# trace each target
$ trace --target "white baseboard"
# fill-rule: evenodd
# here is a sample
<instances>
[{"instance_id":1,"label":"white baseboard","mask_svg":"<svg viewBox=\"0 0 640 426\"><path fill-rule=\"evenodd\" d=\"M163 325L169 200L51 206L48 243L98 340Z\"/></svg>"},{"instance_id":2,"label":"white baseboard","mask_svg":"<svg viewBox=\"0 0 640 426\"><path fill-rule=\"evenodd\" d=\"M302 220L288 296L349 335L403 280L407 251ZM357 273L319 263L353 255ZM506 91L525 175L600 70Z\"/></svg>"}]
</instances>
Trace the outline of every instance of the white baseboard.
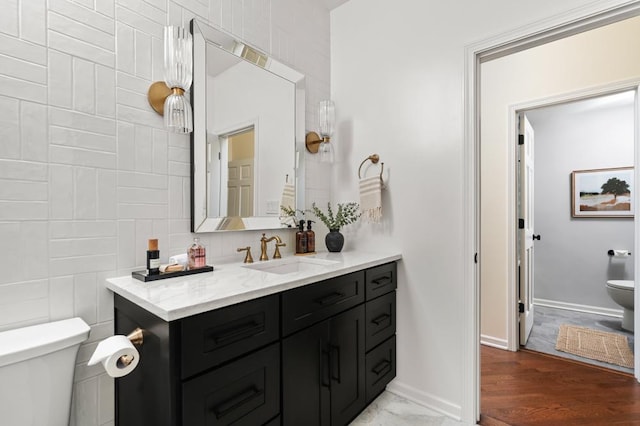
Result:
<instances>
[{"instance_id":1,"label":"white baseboard","mask_svg":"<svg viewBox=\"0 0 640 426\"><path fill-rule=\"evenodd\" d=\"M453 419L457 421L461 420L462 411L461 406L452 403L425 392L419 390L406 384L400 383L395 379L387 387L387 391L393 393L417 404L421 405Z\"/></svg>"},{"instance_id":2,"label":"white baseboard","mask_svg":"<svg viewBox=\"0 0 640 426\"><path fill-rule=\"evenodd\" d=\"M500 349L508 350L508 343L506 339L501 339L481 334L480 340L480 344Z\"/></svg>"},{"instance_id":3,"label":"white baseboard","mask_svg":"<svg viewBox=\"0 0 640 426\"><path fill-rule=\"evenodd\" d=\"M612 317L621 318L623 314L622 309L615 309L586 305L575 304L566 302L556 301L544 299L540 299L534 298L534 305L549 307L573 311L597 314Z\"/></svg>"}]
</instances>

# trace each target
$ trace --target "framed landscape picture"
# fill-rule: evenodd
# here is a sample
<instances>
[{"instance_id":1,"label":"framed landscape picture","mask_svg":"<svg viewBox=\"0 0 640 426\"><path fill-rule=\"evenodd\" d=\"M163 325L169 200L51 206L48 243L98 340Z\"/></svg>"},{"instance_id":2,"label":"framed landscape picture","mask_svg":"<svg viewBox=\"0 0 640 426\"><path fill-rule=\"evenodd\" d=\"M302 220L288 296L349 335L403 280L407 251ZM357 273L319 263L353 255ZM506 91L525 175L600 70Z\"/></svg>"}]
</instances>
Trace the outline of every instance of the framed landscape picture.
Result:
<instances>
[{"instance_id":1,"label":"framed landscape picture","mask_svg":"<svg viewBox=\"0 0 640 426\"><path fill-rule=\"evenodd\" d=\"M633 217L634 177L634 167L587 170L580 170L572 172L572 217Z\"/></svg>"}]
</instances>

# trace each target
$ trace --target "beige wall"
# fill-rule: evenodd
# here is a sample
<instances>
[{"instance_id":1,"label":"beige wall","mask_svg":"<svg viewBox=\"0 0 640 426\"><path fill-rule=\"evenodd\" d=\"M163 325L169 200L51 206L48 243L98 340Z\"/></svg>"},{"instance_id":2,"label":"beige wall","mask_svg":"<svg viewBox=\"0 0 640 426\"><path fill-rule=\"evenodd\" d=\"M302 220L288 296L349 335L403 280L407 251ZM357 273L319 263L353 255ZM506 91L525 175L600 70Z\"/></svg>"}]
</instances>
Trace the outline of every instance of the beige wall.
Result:
<instances>
[{"instance_id":1,"label":"beige wall","mask_svg":"<svg viewBox=\"0 0 640 426\"><path fill-rule=\"evenodd\" d=\"M254 158L254 139L255 135L254 128L250 130L229 137L230 146L229 153L229 160L237 160L249 158Z\"/></svg>"},{"instance_id":2,"label":"beige wall","mask_svg":"<svg viewBox=\"0 0 640 426\"><path fill-rule=\"evenodd\" d=\"M481 314L481 332L483 339L495 345L506 344L508 335L508 305L507 294L509 283L509 227L516 224L508 216L510 205L515 205L515 195L508 190L509 174L508 144L513 142L513 137L509 135L509 107L511 106L586 89L640 78L640 18L635 18L481 64Z\"/></svg>"}]
</instances>

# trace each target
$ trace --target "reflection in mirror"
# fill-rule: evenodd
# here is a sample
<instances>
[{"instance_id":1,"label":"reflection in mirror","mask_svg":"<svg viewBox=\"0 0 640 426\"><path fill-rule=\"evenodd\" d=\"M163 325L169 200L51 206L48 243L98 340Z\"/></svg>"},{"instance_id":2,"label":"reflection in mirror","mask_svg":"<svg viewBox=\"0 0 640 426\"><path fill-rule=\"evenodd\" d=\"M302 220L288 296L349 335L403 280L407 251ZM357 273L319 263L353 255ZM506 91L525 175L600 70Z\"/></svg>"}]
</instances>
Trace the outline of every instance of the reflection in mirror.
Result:
<instances>
[{"instance_id":1,"label":"reflection in mirror","mask_svg":"<svg viewBox=\"0 0 640 426\"><path fill-rule=\"evenodd\" d=\"M304 203L303 160L300 154L304 152L304 105L304 82L301 74L221 32L193 19L192 28L194 39L194 70L192 94L194 113L194 131L192 135L192 232L253 229L272 229L284 226L280 220L280 207L284 200L291 200L289 207L303 209ZM295 184L295 197L288 196L291 186Z\"/></svg>"},{"instance_id":2,"label":"reflection in mirror","mask_svg":"<svg viewBox=\"0 0 640 426\"><path fill-rule=\"evenodd\" d=\"M209 178L209 182L214 182L219 179L221 185L212 185L211 188L213 192L210 197L209 212L216 216L230 216L249 217L254 216L254 127L231 134L220 136L210 149L218 152L218 161L212 161L210 169L220 176Z\"/></svg>"}]
</instances>

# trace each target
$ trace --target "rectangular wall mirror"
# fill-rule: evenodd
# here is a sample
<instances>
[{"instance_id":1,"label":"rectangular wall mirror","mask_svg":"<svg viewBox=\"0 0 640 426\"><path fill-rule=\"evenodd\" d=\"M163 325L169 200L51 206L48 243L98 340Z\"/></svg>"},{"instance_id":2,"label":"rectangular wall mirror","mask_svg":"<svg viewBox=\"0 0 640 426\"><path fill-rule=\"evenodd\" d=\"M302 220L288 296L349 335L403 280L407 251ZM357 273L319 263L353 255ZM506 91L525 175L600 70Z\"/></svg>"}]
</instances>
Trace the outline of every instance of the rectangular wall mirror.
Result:
<instances>
[{"instance_id":1,"label":"rectangular wall mirror","mask_svg":"<svg viewBox=\"0 0 640 426\"><path fill-rule=\"evenodd\" d=\"M191 141L192 183L191 206L192 232L205 232L272 229L283 227L280 208L285 189L295 188L293 203L297 209L304 209L304 134L305 106L304 75L226 33L195 19L190 23L193 36L193 85L191 91L194 125Z\"/></svg>"}]
</instances>

